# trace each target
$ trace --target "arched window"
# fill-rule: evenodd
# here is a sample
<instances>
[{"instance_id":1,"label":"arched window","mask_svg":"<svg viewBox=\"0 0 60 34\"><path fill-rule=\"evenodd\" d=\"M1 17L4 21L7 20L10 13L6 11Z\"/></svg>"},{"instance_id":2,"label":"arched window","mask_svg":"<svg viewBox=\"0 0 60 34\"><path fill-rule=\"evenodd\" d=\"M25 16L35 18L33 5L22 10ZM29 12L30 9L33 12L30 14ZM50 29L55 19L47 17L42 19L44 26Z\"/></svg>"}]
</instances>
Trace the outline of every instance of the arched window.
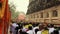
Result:
<instances>
[{"instance_id":1,"label":"arched window","mask_svg":"<svg viewBox=\"0 0 60 34\"><path fill-rule=\"evenodd\" d=\"M37 18L39 18L39 14L37 14Z\"/></svg>"},{"instance_id":2,"label":"arched window","mask_svg":"<svg viewBox=\"0 0 60 34\"><path fill-rule=\"evenodd\" d=\"M43 11L41 14L41 18L43 18Z\"/></svg>"},{"instance_id":3,"label":"arched window","mask_svg":"<svg viewBox=\"0 0 60 34\"><path fill-rule=\"evenodd\" d=\"M48 19L49 15L49 14L48 11L46 16Z\"/></svg>"},{"instance_id":4,"label":"arched window","mask_svg":"<svg viewBox=\"0 0 60 34\"><path fill-rule=\"evenodd\" d=\"M58 13L55 9L52 13L53 18L54 17L57 17L58 15Z\"/></svg>"}]
</instances>

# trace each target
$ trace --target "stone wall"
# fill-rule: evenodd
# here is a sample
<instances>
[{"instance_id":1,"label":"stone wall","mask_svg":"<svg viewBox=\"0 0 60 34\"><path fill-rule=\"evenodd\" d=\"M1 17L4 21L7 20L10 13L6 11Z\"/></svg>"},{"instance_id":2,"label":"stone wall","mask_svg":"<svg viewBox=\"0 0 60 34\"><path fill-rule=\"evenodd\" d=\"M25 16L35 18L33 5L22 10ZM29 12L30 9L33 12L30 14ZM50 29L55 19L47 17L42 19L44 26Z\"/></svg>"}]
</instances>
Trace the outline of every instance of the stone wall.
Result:
<instances>
[{"instance_id":1,"label":"stone wall","mask_svg":"<svg viewBox=\"0 0 60 34\"><path fill-rule=\"evenodd\" d=\"M30 21L32 21L32 22L46 22L46 23L60 24L60 5L49 8L47 9L36 12L35 13L28 14L28 17ZM57 11L57 14L58 16L54 17L52 15L53 10L56 10ZM43 17L41 18L41 13L43 13ZM47 14L47 13L49 13ZM48 16L47 16L48 15Z\"/></svg>"}]
</instances>

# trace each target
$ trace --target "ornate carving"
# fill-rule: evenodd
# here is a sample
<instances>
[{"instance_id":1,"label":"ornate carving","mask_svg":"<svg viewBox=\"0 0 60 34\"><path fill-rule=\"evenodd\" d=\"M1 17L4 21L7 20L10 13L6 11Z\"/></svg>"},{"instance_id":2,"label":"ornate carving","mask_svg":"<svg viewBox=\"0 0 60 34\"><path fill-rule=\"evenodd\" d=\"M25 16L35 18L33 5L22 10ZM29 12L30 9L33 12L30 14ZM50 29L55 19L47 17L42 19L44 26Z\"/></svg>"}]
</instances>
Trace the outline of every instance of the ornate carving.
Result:
<instances>
[{"instance_id":1,"label":"ornate carving","mask_svg":"<svg viewBox=\"0 0 60 34\"><path fill-rule=\"evenodd\" d=\"M36 1L32 1L29 5L28 7L31 7L27 9L30 11L26 12L29 14L32 13L42 10L55 6L60 5L60 1L58 0L49 0L51 1L47 0L34 0ZM31 13L29 13L29 12L30 12Z\"/></svg>"}]
</instances>

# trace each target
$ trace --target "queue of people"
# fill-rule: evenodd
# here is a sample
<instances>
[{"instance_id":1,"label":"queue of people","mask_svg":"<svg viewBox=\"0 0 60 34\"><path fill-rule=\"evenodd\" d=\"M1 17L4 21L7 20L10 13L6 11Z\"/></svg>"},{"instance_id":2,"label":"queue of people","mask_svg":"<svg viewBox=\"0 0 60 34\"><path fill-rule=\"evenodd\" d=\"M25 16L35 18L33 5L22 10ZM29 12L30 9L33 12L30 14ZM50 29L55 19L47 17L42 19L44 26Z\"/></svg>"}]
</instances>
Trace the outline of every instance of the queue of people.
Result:
<instances>
[{"instance_id":1,"label":"queue of people","mask_svg":"<svg viewBox=\"0 0 60 34\"><path fill-rule=\"evenodd\" d=\"M10 34L60 34L60 27L56 27L52 24L48 24L38 23L30 23L32 22L28 23L20 23L12 22L12 24L10 26Z\"/></svg>"}]
</instances>

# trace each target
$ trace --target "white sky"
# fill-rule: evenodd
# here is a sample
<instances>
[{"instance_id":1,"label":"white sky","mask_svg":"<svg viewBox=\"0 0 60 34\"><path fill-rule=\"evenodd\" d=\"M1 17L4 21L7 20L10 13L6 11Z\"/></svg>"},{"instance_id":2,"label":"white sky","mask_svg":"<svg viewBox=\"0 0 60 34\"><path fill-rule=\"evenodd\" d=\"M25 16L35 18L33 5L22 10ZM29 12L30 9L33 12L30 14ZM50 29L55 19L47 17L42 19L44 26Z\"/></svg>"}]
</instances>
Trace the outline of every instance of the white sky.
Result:
<instances>
[{"instance_id":1,"label":"white sky","mask_svg":"<svg viewBox=\"0 0 60 34\"><path fill-rule=\"evenodd\" d=\"M28 8L29 0L9 0L9 3L12 2L14 3L16 7L16 11L18 11L26 13Z\"/></svg>"}]
</instances>

